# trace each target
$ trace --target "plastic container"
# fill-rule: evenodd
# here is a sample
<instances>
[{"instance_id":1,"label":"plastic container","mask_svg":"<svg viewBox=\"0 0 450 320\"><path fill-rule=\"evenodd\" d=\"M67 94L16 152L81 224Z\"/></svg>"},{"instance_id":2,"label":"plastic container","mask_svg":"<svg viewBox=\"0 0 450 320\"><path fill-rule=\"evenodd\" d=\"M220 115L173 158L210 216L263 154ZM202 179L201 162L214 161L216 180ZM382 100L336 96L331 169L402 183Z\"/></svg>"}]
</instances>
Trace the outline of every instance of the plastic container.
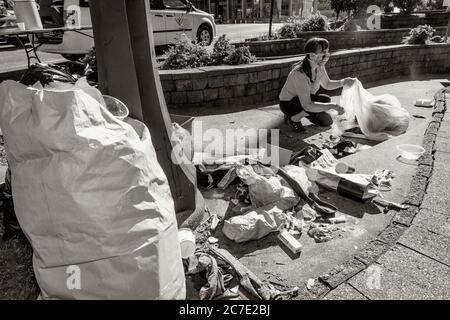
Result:
<instances>
[{"instance_id":1,"label":"plastic container","mask_svg":"<svg viewBox=\"0 0 450 320\"><path fill-rule=\"evenodd\" d=\"M402 158L410 160L417 160L425 151L426 150L422 147L417 145L409 144L401 144L403 145L398 145L397 148L402 154L401 153Z\"/></svg>"},{"instance_id":2,"label":"plastic container","mask_svg":"<svg viewBox=\"0 0 450 320\"><path fill-rule=\"evenodd\" d=\"M125 104L121 101L118 99L108 95L103 95L103 98L105 102L106 107L116 118L120 120L124 120L129 115L129 111Z\"/></svg>"},{"instance_id":3,"label":"plastic container","mask_svg":"<svg viewBox=\"0 0 450 320\"><path fill-rule=\"evenodd\" d=\"M37 4L35 0L14 0L14 4L13 8L15 13L17 23L25 23L25 30L36 30L43 29L42 21L41 20L38 9Z\"/></svg>"},{"instance_id":4,"label":"plastic container","mask_svg":"<svg viewBox=\"0 0 450 320\"><path fill-rule=\"evenodd\" d=\"M187 228L180 228L178 232L179 241L180 243L181 255L183 259L185 259L191 257L195 252L196 247L196 243L195 236L191 230Z\"/></svg>"}]
</instances>

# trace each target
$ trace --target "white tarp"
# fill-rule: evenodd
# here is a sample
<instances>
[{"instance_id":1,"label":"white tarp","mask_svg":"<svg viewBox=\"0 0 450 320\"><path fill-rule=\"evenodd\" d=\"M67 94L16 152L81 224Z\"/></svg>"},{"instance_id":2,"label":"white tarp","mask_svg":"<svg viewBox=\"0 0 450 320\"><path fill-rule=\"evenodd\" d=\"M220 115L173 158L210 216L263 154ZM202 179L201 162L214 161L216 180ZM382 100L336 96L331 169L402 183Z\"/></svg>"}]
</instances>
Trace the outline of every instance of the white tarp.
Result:
<instances>
[{"instance_id":1,"label":"white tarp","mask_svg":"<svg viewBox=\"0 0 450 320\"><path fill-rule=\"evenodd\" d=\"M87 299L185 299L185 281L180 251L174 207L167 179L158 162L148 129L142 123L132 120L125 122L117 120L99 101L99 92L93 88L89 90L81 89L83 85L41 89L28 87L13 81L6 81L0 84L0 122L7 148L7 156L12 172L12 188L16 213L21 226L34 248L33 262L36 278L42 292L42 298Z\"/></svg>"}]
</instances>

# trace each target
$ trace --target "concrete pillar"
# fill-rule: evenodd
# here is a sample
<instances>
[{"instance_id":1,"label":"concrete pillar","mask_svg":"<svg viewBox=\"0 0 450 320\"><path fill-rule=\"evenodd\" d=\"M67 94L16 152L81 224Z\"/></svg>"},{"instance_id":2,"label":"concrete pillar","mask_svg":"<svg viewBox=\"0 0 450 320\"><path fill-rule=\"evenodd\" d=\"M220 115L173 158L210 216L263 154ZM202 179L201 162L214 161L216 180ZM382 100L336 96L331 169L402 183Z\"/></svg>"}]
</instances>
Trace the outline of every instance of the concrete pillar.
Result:
<instances>
[{"instance_id":1,"label":"concrete pillar","mask_svg":"<svg viewBox=\"0 0 450 320\"><path fill-rule=\"evenodd\" d=\"M289 16L292 16L293 14L293 0L289 0Z\"/></svg>"}]
</instances>

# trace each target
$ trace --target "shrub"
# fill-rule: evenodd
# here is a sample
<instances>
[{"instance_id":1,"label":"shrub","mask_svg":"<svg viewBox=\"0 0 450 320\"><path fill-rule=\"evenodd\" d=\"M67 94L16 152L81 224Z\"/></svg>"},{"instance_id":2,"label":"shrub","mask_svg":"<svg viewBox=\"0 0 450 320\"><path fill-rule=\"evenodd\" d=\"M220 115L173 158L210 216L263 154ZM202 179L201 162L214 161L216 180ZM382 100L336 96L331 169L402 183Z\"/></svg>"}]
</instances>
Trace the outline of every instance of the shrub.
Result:
<instances>
[{"instance_id":1,"label":"shrub","mask_svg":"<svg viewBox=\"0 0 450 320\"><path fill-rule=\"evenodd\" d=\"M351 19L348 19L342 24L340 28L336 29L339 31L358 31L362 28L361 27L357 25L355 19L349 18Z\"/></svg>"},{"instance_id":2,"label":"shrub","mask_svg":"<svg viewBox=\"0 0 450 320\"><path fill-rule=\"evenodd\" d=\"M415 10L422 2L422 0L393 0L394 5L399 8L402 14L409 14Z\"/></svg>"},{"instance_id":3,"label":"shrub","mask_svg":"<svg viewBox=\"0 0 450 320\"><path fill-rule=\"evenodd\" d=\"M174 44L169 47L165 61L161 64L161 69L177 69L196 68L206 66L211 64L212 60L205 46L203 46L197 42L193 42L187 38L176 40Z\"/></svg>"},{"instance_id":4,"label":"shrub","mask_svg":"<svg viewBox=\"0 0 450 320\"><path fill-rule=\"evenodd\" d=\"M213 49L213 51L211 55L213 65L214 64L220 64L224 63L224 59L228 56L232 54L232 53L235 49L233 45L231 45L229 39L226 38L226 35L221 35L214 44Z\"/></svg>"},{"instance_id":5,"label":"shrub","mask_svg":"<svg viewBox=\"0 0 450 320\"><path fill-rule=\"evenodd\" d=\"M444 40L441 36L437 35L438 36L434 36L429 40L432 42L439 43L443 43L444 41Z\"/></svg>"},{"instance_id":6,"label":"shrub","mask_svg":"<svg viewBox=\"0 0 450 320\"><path fill-rule=\"evenodd\" d=\"M301 31L325 31L329 30L328 22L327 18L319 13L316 14L306 19L301 23L300 27Z\"/></svg>"},{"instance_id":7,"label":"shrub","mask_svg":"<svg viewBox=\"0 0 450 320\"><path fill-rule=\"evenodd\" d=\"M230 44L225 35L221 35L214 45L211 53L203 46L195 42L193 43L188 39L178 40L168 49L166 59L160 67L162 69L175 69L196 68L210 65L227 64L231 65L246 64L256 61L256 57L251 54L248 47L245 46L236 48L234 45Z\"/></svg>"},{"instance_id":8,"label":"shrub","mask_svg":"<svg viewBox=\"0 0 450 320\"><path fill-rule=\"evenodd\" d=\"M287 39L290 38L296 38L298 35L302 30L302 19L296 16L292 16L288 18L286 22L281 28L277 30L276 34L277 34L279 38Z\"/></svg>"},{"instance_id":9,"label":"shrub","mask_svg":"<svg viewBox=\"0 0 450 320\"><path fill-rule=\"evenodd\" d=\"M256 61L256 57L252 55L248 47L246 46L239 46L241 47L234 48L234 49L231 53L231 54L226 57L225 56L224 63L227 64L232 65L247 64Z\"/></svg>"},{"instance_id":10,"label":"shrub","mask_svg":"<svg viewBox=\"0 0 450 320\"><path fill-rule=\"evenodd\" d=\"M409 36L405 37L402 42L404 43L411 44L425 44L430 40L433 35L435 31L431 26L427 25L420 25L415 28L412 28L410 31Z\"/></svg>"},{"instance_id":11,"label":"shrub","mask_svg":"<svg viewBox=\"0 0 450 320\"><path fill-rule=\"evenodd\" d=\"M277 34L279 34L280 38L287 39L292 38L296 38L298 33L301 31L301 24L297 23L285 23L278 31L277 29Z\"/></svg>"}]
</instances>

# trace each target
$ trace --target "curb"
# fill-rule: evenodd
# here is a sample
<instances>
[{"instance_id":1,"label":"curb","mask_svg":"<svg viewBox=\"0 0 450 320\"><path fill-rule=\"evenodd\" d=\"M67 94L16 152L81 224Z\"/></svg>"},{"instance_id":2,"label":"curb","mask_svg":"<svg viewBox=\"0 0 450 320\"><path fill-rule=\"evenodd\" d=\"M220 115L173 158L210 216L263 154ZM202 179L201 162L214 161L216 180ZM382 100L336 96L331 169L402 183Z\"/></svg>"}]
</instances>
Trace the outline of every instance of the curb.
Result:
<instances>
[{"instance_id":1,"label":"curb","mask_svg":"<svg viewBox=\"0 0 450 320\"><path fill-rule=\"evenodd\" d=\"M315 284L309 291L309 295L313 295L312 299L321 299L331 291L354 276L368 267L375 262L394 245L403 234L411 225L419 210L427 189L429 181L433 173L434 157L436 139L440 126L447 108L445 97L445 93L450 90L444 88L435 93L435 105L430 122L424 136L422 144L425 149L425 153L419 159L416 173L413 177L408 195L403 203L411 206L407 209L399 210L392 210L389 212L395 214L389 225L373 240L351 258L328 271L326 274L320 276L315 280Z\"/></svg>"}]
</instances>

